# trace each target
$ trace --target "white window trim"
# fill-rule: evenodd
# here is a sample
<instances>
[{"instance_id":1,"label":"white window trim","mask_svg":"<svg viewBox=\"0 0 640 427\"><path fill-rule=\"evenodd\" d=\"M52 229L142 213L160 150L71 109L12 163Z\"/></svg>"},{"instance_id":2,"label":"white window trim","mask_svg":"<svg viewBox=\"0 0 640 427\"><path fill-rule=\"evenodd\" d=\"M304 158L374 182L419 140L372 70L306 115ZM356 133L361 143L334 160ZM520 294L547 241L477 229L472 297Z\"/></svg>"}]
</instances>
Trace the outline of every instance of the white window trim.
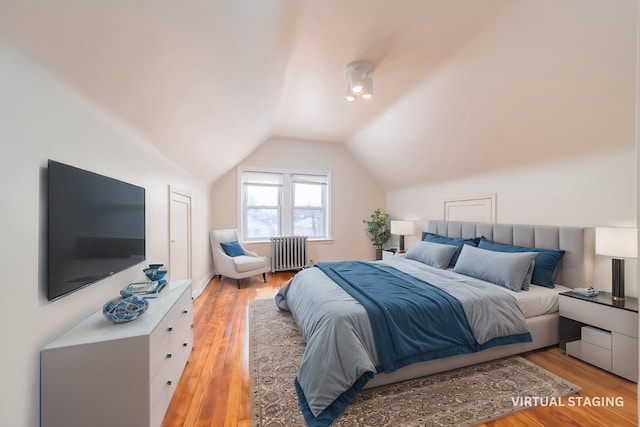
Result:
<instances>
[{"instance_id":1,"label":"white window trim","mask_svg":"<svg viewBox=\"0 0 640 427\"><path fill-rule=\"evenodd\" d=\"M244 172L256 172L292 175L297 174L306 175L325 175L327 178L326 188L327 194L326 200L325 231L325 236L321 237L309 237L309 241L323 242L326 241L333 241L332 232L332 210L331 206L332 196L332 175L330 171L309 170L297 169L285 169L243 166L237 166L237 214L238 234L241 242L254 243L268 242L270 239L254 239L246 240L244 233L244 206L243 175ZM291 184L289 181L287 185L283 185L283 190L280 195L281 199L288 197L292 206L293 202L293 195L291 192ZM291 223L289 216L292 214L287 209L283 209L282 200L280 200L282 214L281 219L280 230L281 234L285 232L283 223L286 215Z\"/></svg>"}]
</instances>

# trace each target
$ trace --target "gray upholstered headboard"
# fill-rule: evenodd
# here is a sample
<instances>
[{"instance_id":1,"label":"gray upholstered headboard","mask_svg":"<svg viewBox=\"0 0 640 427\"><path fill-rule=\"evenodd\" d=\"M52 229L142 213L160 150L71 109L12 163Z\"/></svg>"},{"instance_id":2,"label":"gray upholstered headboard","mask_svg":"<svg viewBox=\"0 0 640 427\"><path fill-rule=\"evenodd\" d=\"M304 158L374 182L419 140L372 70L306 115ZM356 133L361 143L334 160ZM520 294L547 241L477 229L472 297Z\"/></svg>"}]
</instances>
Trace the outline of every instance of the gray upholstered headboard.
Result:
<instances>
[{"instance_id":1,"label":"gray upholstered headboard","mask_svg":"<svg viewBox=\"0 0 640 427\"><path fill-rule=\"evenodd\" d=\"M566 251L556 273L555 282L571 288L591 286L592 282L594 247L594 232L592 228L560 226L500 224L473 222L430 220L425 224L424 231L450 237L461 237L466 238L483 236L487 239L502 243L530 247L554 249L562 249Z\"/></svg>"}]
</instances>

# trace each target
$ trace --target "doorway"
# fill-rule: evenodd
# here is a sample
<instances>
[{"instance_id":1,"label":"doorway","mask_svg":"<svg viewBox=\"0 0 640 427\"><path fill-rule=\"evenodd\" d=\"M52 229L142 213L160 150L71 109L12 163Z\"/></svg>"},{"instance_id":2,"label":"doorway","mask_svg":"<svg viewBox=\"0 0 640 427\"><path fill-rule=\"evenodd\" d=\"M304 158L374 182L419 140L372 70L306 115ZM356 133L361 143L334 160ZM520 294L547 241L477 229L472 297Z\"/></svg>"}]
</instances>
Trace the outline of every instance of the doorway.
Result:
<instances>
[{"instance_id":1,"label":"doorway","mask_svg":"<svg viewBox=\"0 0 640 427\"><path fill-rule=\"evenodd\" d=\"M169 185L169 200L170 204L169 215L169 276L170 280L191 279L191 194L188 192Z\"/></svg>"}]
</instances>

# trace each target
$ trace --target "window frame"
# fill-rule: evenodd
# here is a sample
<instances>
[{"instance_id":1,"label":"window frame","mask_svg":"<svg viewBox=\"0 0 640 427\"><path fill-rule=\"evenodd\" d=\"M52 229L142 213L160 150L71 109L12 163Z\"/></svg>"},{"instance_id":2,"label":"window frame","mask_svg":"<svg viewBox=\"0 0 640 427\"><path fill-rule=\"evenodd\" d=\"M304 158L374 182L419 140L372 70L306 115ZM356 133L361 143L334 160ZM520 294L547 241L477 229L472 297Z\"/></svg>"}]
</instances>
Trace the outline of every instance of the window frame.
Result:
<instances>
[{"instance_id":1,"label":"window frame","mask_svg":"<svg viewBox=\"0 0 640 427\"><path fill-rule=\"evenodd\" d=\"M275 206L267 205L248 205L248 192L244 191L243 192L241 197L243 198L242 203L244 207L242 214L243 220L244 220L246 212L250 209L264 209L275 210L277 214L277 217L279 220L277 224L277 229L281 234L282 230L282 209L283 189L283 185L271 184L252 184L253 186L258 187L262 187L277 188L277 203ZM243 225L241 235L245 235L246 231ZM255 239L247 239L250 240L257 240ZM243 182L243 189L245 188Z\"/></svg>"},{"instance_id":2,"label":"window frame","mask_svg":"<svg viewBox=\"0 0 640 427\"><path fill-rule=\"evenodd\" d=\"M326 176L327 175L313 174L313 176L322 176L324 182L319 181L315 182L311 180L305 180L304 177L308 177L312 174L292 174L290 182L291 190L291 204L290 208L292 220L291 221L291 235L296 235L295 230L296 229L295 216L297 210L316 211L320 211L324 220L322 226L324 233L319 236L315 236L307 235L309 239L321 239L326 238L327 216L327 208L326 204L328 198ZM320 206L312 206L296 205L296 184L301 185L315 185L320 186L320 194L321 202Z\"/></svg>"},{"instance_id":3,"label":"window frame","mask_svg":"<svg viewBox=\"0 0 640 427\"><path fill-rule=\"evenodd\" d=\"M324 191L323 204L321 208L314 207L308 209L322 209L324 213L324 236L308 236L309 241L325 241L332 240L331 227L331 219L332 215L331 206L331 187L332 177L330 171L287 169L266 168L258 167L239 167L237 169L238 231L240 241L255 243L270 241L268 237L250 238L246 237L246 209L252 206L247 206L247 195L244 177L245 173L268 173L282 176L282 183L279 194L279 202L278 209L280 213L279 224L280 236L292 236L295 228L293 220L295 208L294 182L301 182L293 179L294 175L307 175L323 177L326 181Z\"/></svg>"}]
</instances>

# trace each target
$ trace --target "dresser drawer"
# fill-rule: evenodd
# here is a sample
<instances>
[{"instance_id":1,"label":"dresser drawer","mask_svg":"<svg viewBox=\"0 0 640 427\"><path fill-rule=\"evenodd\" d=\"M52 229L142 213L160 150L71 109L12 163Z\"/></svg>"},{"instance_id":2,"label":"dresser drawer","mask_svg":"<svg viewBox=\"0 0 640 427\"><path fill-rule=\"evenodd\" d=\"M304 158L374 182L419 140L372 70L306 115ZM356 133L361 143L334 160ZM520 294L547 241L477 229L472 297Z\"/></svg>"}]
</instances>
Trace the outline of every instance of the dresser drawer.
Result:
<instances>
[{"instance_id":1,"label":"dresser drawer","mask_svg":"<svg viewBox=\"0 0 640 427\"><path fill-rule=\"evenodd\" d=\"M178 379L172 378L173 374L171 363L167 363L150 384L150 403L152 416L151 423L151 427L159 427L161 424L178 382Z\"/></svg>"},{"instance_id":2,"label":"dresser drawer","mask_svg":"<svg viewBox=\"0 0 640 427\"><path fill-rule=\"evenodd\" d=\"M151 382L150 389L150 403L153 415L159 417L159 424L152 422L152 426L160 425L170 403L173 394L179 382L190 352L190 345L188 352L185 347L181 346L172 353L172 357L165 359L155 377Z\"/></svg>"},{"instance_id":3,"label":"dresser drawer","mask_svg":"<svg viewBox=\"0 0 640 427\"><path fill-rule=\"evenodd\" d=\"M165 362L167 355L171 353L171 336L169 332L157 330L152 335L152 339L150 339L149 356L149 378L152 379L156 376L158 371Z\"/></svg>"},{"instance_id":4,"label":"dresser drawer","mask_svg":"<svg viewBox=\"0 0 640 427\"><path fill-rule=\"evenodd\" d=\"M187 346L192 347L192 333L191 329L192 321L192 302L190 293L186 292L180 297L171 310L169 310L150 336L150 379L155 378L160 367L166 360L174 357L184 345L187 341Z\"/></svg>"},{"instance_id":5,"label":"dresser drawer","mask_svg":"<svg viewBox=\"0 0 640 427\"><path fill-rule=\"evenodd\" d=\"M178 345L182 346L185 342L192 343L192 335L193 313L192 314L193 304L190 295L184 295L184 297L179 300L175 308L173 323L174 326L172 336L171 334L172 345L178 346Z\"/></svg>"},{"instance_id":6,"label":"dresser drawer","mask_svg":"<svg viewBox=\"0 0 640 427\"><path fill-rule=\"evenodd\" d=\"M188 360L191 353L192 347L192 340L191 336L186 337L182 336L180 340L176 339L167 340L169 345L165 348L159 348L157 351L150 355L150 359L153 363L153 370L149 372L151 380L155 381L157 377L164 375L167 379L171 379L171 371L174 366L179 366L181 371ZM179 338L172 336L168 338Z\"/></svg>"}]
</instances>

